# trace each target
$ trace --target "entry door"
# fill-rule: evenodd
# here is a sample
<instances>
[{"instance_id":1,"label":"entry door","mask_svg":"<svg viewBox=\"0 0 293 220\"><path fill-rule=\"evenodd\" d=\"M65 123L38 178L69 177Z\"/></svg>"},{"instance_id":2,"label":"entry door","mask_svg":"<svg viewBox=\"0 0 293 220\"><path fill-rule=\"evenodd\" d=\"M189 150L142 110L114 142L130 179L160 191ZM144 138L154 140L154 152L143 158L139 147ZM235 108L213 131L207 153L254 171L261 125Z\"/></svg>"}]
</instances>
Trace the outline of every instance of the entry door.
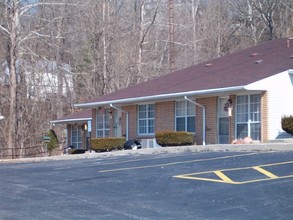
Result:
<instances>
[{"instance_id":1,"label":"entry door","mask_svg":"<svg viewBox=\"0 0 293 220\"><path fill-rule=\"evenodd\" d=\"M122 116L122 112L118 110L115 110L114 113L114 121L113 125L114 133L114 137L121 137L122 135L122 130L121 132L122 127L121 126Z\"/></svg>"},{"instance_id":2,"label":"entry door","mask_svg":"<svg viewBox=\"0 0 293 220\"><path fill-rule=\"evenodd\" d=\"M221 144L229 144L229 119L228 112L224 107L227 102L229 98L227 97L219 97L218 100L218 143Z\"/></svg>"}]
</instances>

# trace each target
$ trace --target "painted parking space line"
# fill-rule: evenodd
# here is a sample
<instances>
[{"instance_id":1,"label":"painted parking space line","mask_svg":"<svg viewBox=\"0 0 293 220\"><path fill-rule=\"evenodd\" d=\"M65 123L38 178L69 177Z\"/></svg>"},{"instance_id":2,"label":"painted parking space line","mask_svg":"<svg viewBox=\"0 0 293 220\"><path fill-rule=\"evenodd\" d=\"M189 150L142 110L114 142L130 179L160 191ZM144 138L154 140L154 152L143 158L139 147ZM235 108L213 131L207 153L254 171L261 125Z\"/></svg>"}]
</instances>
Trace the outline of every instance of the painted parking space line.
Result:
<instances>
[{"instance_id":1,"label":"painted parking space line","mask_svg":"<svg viewBox=\"0 0 293 220\"><path fill-rule=\"evenodd\" d=\"M174 176L172 177L184 179L197 180L213 182L232 184L236 184L235 185L251 183L265 181L280 179L291 178L293 177L293 169L291 170L293 163L293 161L287 161L283 162L269 164L266 164L255 166L250 167L234 168L219 170L209 171L194 173L179 175ZM234 180L231 177L231 172L238 172L238 174L242 174L240 173L244 171L250 171L248 170L253 170L257 171L260 175L258 176L262 176L264 177L259 177L249 180L238 181ZM267 170L267 168L281 166L281 165L285 165L289 166L288 175L284 175L280 176L273 173Z\"/></svg>"},{"instance_id":2,"label":"painted parking space line","mask_svg":"<svg viewBox=\"0 0 293 220\"><path fill-rule=\"evenodd\" d=\"M217 176L223 180L223 182L234 182L232 180L221 171L214 171L214 172Z\"/></svg>"},{"instance_id":3,"label":"painted parking space line","mask_svg":"<svg viewBox=\"0 0 293 220\"><path fill-rule=\"evenodd\" d=\"M221 160L225 159L241 157L249 156L259 154L261 153L252 152L254 153L251 153L237 154L233 155L225 156L209 158L197 159L193 160L181 161L166 163L157 164L151 165L140 166L130 167L122 167L115 169L101 170L97 172L103 173L110 172L126 171L129 170L141 169L150 168L162 167L178 165L183 164L200 162L207 161ZM264 153L263 153L261 154L266 154Z\"/></svg>"},{"instance_id":4,"label":"painted parking space line","mask_svg":"<svg viewBox=\"0 0 293 220\"><path fill-rule=\"evenodd\" d=\"M274 178L272 179L277 178L279 177L274 174L266 170L261 167L257 166L254 167L251 167L254 169L260 172L261 173L262 173L270 178Z\"/></svg>"}]
</instances>

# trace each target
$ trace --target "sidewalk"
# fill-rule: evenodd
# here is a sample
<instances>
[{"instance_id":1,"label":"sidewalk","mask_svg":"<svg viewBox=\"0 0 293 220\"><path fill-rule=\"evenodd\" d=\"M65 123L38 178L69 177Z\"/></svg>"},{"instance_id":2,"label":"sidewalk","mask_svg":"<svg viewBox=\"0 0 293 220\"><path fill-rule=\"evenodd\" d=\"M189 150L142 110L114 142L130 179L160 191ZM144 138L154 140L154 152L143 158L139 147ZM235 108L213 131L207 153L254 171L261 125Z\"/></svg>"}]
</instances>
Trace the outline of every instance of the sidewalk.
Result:
<instances>
[{"instance_id":1,"label":"sidewalk","mask_svg":"<svg viewBox=\"0 0 293 220\"><path fill-rule=\"evenodd\" d=\"M170 153L171 154L177 153L192 152L219 152L223 151L230 152L236 152L269 151L278 151L282 152L287 151L293 151L293 143L268 143L264 144L252 144L246 145L242 144L216 145L208 145L204 146L200 145L182 146L176 147L170 147L148 148L144 148L136 150L127 150L107 152L99 153L93 152L87 152L83 154L79 154L65 155L46 157L29 158L13 159L0 159L0 163L21 163L32 162L51 161L66 160L83 159L98 158L120 156L139 155L162 154Z\"/></svg>"}]
</instances>

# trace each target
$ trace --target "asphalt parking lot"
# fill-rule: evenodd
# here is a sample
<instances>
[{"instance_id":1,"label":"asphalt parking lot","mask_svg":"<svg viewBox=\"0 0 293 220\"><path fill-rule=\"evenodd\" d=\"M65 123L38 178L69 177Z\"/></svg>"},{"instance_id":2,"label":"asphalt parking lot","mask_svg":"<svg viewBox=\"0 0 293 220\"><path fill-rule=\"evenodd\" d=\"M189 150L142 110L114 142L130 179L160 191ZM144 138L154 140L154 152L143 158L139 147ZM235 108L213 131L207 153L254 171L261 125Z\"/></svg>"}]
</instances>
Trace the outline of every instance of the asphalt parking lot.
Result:
<instances>
[{"instance_id":1,"label":"asphalt parking lot","mask_svg":"<svg viewBox=\"0 0 293 220\"><path fill-rule=\"evenodd\" d=\"M293 219L293 152L248 152L187 152L172 154L164 153L144 155L128 155L116 157L109 157L23 163L0 163L0 219L18 220L31 219L156 219Z\"/></svg>"}]
</instances>

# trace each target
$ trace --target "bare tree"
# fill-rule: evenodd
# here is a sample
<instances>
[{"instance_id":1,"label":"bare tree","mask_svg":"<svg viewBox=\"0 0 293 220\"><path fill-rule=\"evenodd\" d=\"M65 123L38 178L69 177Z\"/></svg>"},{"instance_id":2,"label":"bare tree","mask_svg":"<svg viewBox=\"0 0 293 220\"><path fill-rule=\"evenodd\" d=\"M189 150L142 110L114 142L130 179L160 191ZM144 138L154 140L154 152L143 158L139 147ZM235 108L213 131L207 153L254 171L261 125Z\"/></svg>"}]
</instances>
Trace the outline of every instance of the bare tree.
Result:
<instances>
[{"instance_id":1,"label":"bare tree","mask_svg":"<svg viewBox=\"0 0 293 220\"><path fill-rule=\"evenodd\" d=\"M24 45L28 42L36 39L48 37L45 33L42 28L33 27L29 23L33 13L37 13L40 7L55 5L64 6L65 2L49 2L45 1L31 2L15 0L6 0L0 2L0 6L5 13L5 24L0 26L1 34L7 39L8 45L8 53L7 60L9 72L9 111L7 119L8 123L7 139L8 155L14 157L15 153L14 149L18 148L22 149L25 141L30 136L23 133L29 133L26 129L30 119L29 114L30 116L29 108L27 108L27 89L26 84L25 55L33 51L26 51ZM27 29L24 27L29 27L32 29Z\"/></svg>"}]
</instances>

